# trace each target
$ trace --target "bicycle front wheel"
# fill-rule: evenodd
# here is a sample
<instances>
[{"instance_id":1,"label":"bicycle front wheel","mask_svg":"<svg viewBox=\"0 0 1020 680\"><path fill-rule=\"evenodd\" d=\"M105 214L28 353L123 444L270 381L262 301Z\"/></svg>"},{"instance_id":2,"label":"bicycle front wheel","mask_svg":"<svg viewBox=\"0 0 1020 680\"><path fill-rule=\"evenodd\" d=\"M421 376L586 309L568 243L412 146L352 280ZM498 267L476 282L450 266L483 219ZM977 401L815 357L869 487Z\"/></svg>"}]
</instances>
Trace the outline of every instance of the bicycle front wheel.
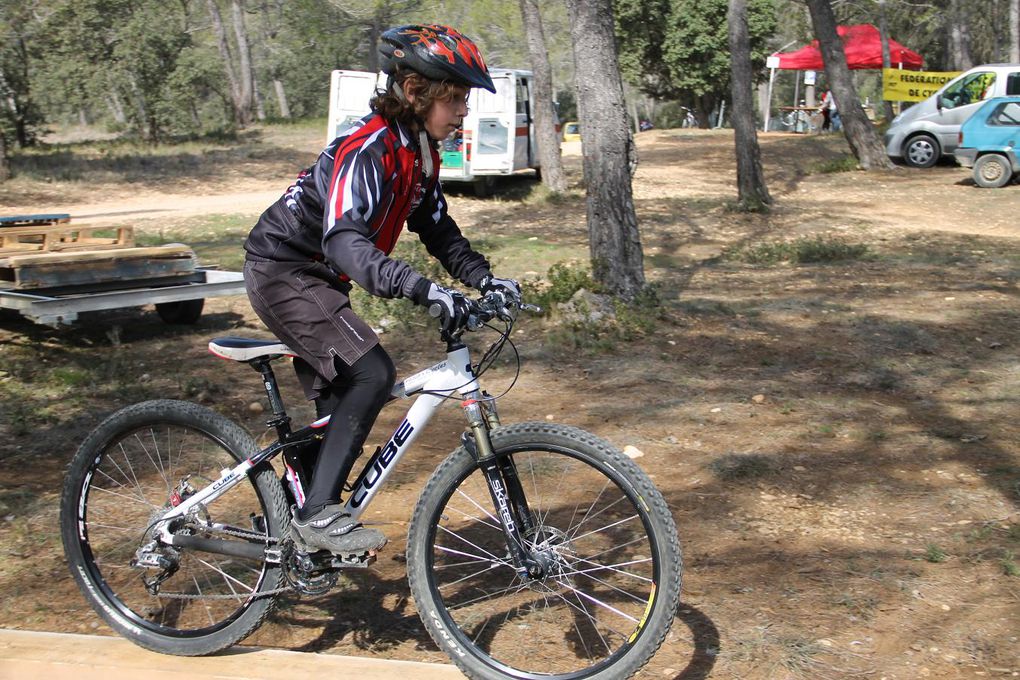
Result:
<instances>
[{"instance_id":1,"label":"bicycle front wheel","mask_svg":"<svg viewBox=\"0 0 1020 680\"><path fill-rule=\"evenodd\" d=\"M528 548L544 566L542 578L532 578L515 570L484 476L471 456L463 447L453 452L433 474L422 492L410 524L407 555L409 582L421 616L432 637L469 677L490 680L508 678L591 678L618 680L634 674L658 650L673 620L679 601L682 565L675 524L662 496L636 464L603 440L576 428L542 423L525 423L497 429L490 434L496 456L512 461L528 504L532 525L524 537Z\"/></svg>"},{"instance_id":2,"label":"bicycle front wheel","mask_svg":"<svg viewBox=\"0 0 1020 680\"><path fill-rule=\"evenodd\" d=\"M110 416L89 435L72 460L63 490L60 527L70 570L87 600L113 629L139 645L158 652L182 655L210 654L236 643L258 627L270 611L283 578L281 567L249 554L283 536L287 528L287 507L281 484L269 465L250 470L248 478L208 505L195 506L194 515L176 530L209 541L227 541L235 547L249 548L247 558L156 544L153 528L157 519L192 493L218 480L222 469L231 468L257 451L254 440L236 424L208 409L186 402L159 399L127 407ZM143 546L162 566L138 567L134 562Z\"/></svg>"}]
</instances>

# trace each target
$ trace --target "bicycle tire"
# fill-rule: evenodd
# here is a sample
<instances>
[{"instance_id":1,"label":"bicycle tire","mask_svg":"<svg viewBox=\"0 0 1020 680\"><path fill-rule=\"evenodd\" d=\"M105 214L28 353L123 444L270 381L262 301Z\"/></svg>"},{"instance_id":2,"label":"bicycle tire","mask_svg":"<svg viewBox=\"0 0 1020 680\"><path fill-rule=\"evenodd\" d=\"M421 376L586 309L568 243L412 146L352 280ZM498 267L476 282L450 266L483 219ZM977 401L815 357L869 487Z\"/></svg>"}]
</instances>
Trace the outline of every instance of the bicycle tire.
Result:
<instances>
[{"instance_id":1,"label":"bicycle tire","mask_svg":"<svg viewBox=\"0 0 1020 680\"><path fill-rule=\"evenodd\" d=\"M495 455L513 459L538 528L531 535L551 559L550 576L538 582L522 580L508 561L508 551L484 479L471 455L462 447L450 454L432 474L417 502L409 528L407 560L409 582L423 622L437 644L467 676L478 679L535 678L619 680L637 672L660 647L677 613L683 562L675 524L664 499L641 468L609 444L587 432L567 426L535 422L497 428L490 434Z\"/></svg>"},{"instance_id":2,"label":"bicycle tire","mask_svg":"<svg viewBox=\"0 0 1020 680\"><path fill-rule=\"evenodd\" d=\"M284 579L280 566L253 559L198 552L179 547L179 569L160 586L158 595L151 595L140 577L147 572L129 564L139 547L150 540L151 518L168 508L184 474L200 488L218 478L221 469L232 467L258 450L250 435L230 420L194 403L158 399L129 406L111 415L89 434L72 459L63 488L60 519L63 544L70 571L89 603L116 632L145 648L162 653L187 656L211 654L239 642L258 628L272 609L278 595L263 595L280 587ZM201 510L214 522L282 539L290 524L283 488L270 465L264 463L248 472L248 484L239 484Z\"/></svg>"}]
</instances>

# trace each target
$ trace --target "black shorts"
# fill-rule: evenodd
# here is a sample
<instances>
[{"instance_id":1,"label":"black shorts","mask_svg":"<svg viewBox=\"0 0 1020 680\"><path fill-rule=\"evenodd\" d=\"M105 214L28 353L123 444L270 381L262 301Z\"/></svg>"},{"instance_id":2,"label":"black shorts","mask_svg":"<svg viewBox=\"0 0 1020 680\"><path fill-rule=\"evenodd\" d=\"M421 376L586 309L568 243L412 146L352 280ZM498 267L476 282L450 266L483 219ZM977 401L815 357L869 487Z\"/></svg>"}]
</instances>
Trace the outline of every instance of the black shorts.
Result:
<instances>
[{"instance_id":1,"label":"black shorts","mask_svg":"<svg viewBox=\"0 0 1020 680\"><path fill-rule=\"evenodd\" d=\"M312 399L337 379L336 358L350 366L379 343L378 337L368 324L356 315L350 305L349 293L351 285L341 281L323 262L272 262L247 260L244 267L244 279L249 299L255 312L277 338L288 346L317 374L309 380L298 371L307 398Z\"/></svg>"}]
</instances>

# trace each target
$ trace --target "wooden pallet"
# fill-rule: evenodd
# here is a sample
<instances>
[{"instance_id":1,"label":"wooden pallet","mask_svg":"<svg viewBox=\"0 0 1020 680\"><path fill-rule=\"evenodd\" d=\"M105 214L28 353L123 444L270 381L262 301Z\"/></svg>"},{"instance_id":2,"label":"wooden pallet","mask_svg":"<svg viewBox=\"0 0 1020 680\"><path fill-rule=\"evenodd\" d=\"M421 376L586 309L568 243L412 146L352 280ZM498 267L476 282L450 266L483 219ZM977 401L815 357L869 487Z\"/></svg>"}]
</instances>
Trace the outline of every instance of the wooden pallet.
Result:
<instances>
[{"instance_id":1,"label":"wooden pallet","mask_svg":"<svg viewBox=\"0 0 1020 680\"><path fill-rule=\"evenodd\" d=\"M134 246L133 226L109 227L83 225L73 226L68 222L38 226L20 226L0 228L0 257L20 254L58 252L77 250L93 250L129 248ZM109 231L116 230L116 236L95 236L97 231Z\"/></svg>"},{"instance_id":2,"label":"wooden pallet","mask_svg":"<svg viewBox=\"0 0 1020 680\"><path fill-rule=\"evenodd\" d=\"M0 228L26 226L43 226L52 224L65 223L70 222L71 216L65 213L55 213L51 214L34 214L7 216L0 216Z\"/></svg>"},{"instance_id":3,"label":"wooden pallet","mask_svg":"<svg viewBox=\"0 0 1020 680\"><path fill-rule=\"evenodd\" d=\"M0 256L0 283L5 288L17 290L31 290L85 286L102 283L163 278L185 277L193 274L198 265L194 251L184 244L170 244L165 246L145 247L119 247L113 249L78 252L43 252Z\"/></svg>"}]
</instances>

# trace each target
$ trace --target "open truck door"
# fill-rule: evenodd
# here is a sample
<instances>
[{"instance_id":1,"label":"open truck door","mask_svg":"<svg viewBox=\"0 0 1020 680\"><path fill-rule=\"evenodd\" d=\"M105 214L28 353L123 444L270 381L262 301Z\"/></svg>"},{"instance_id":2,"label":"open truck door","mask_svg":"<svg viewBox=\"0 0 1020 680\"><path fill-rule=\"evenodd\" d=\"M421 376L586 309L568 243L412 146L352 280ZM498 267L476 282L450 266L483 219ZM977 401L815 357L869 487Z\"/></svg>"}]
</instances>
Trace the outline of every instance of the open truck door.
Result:
<instances>
[{"instance_id":1,"label":"open truck door","mask_svg":"<svg viewBox=\"0 0 1020 680\"><path fill-rule=\"evenodd\" d=\"M377 90L385 87L386 77L383 73L375 74L369 72L345 70L334 70L331 74L328 127L326 142L327 146L334 139L345 131L355 122L370 112L369 102Z\"/></svg>"}]
</instances>

